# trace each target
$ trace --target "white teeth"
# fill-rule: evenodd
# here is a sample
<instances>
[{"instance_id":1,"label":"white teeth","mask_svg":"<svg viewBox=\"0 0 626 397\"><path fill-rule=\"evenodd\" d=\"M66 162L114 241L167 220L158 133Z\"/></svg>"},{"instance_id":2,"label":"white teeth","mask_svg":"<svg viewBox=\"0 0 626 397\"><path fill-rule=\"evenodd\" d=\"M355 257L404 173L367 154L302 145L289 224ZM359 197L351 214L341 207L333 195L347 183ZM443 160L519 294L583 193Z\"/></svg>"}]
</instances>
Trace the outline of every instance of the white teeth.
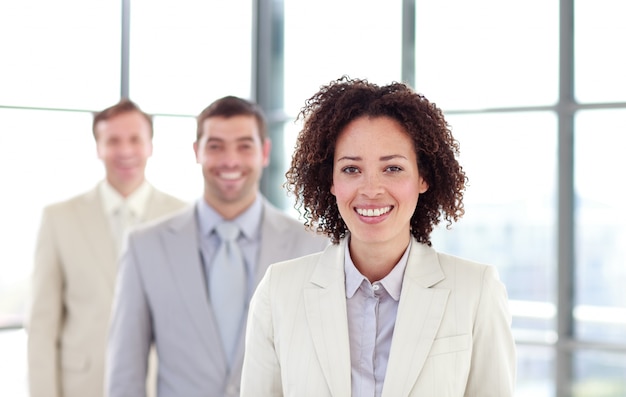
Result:
<instances>
[{"instance_id":1,"label":"white teeth","mask_svg":"<svg viewBox=\"0 0 626 397\"><path fill-rule=\"evenodd\" d=\"M240 173L242 172L223 172L219 174L222 179L233 180L240 178L242 174Z\"/></svg>"},{"instance_id":2,"label":"white teeth","mask_svg":"<svg viewBox=\"0 0 626 397\"><path fill-rule=\"evenodd\" d=\"M357 208L356 210L359 215L364 216L371 217L383 215L391 210L391 207L386 207L374 209L361 209Z\"/></svg>"}]
</instances>

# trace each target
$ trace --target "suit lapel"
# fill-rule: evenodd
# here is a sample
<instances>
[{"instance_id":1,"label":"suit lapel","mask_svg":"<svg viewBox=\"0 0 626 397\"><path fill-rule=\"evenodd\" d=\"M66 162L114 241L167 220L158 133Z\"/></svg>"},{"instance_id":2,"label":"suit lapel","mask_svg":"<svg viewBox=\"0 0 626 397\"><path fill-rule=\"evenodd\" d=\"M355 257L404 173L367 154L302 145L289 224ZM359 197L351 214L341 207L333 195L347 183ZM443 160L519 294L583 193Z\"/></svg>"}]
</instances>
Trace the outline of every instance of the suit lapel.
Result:
<instances>
[{"instance_id":1,"label":"suit lapel","mask_svg":"<svg viewBox=\"0 0 626 397\"><path fill-rule=\"evenodd\" d=\"M257 285L265 273L269 264L279 261L278 254L288 252L289 233L289 229L284 227L281 221L284 215L267 203L264 198L263 208L261 237L262 241L260 248L258 263L254 277L255 286Z\"/></svg>"},{"instance_id":2,"label":"suit lapel","mask_svg":"<svg viewBox=\"0 0 626 397\"><path fill-rule=\"evenodd\" d=\"M117 261L118 259L114 242L108 221L104 212L102 203L96 187L85 194L77 206L77 210L78 220L84 233L85 239L91 248L94 254L90 260L96 261L98 264L97 268L101 271L104 278L112 291L114 287L117 273Z\"/></svg>"},{"instance_id":3,"label":"suit lapel","mask_svg":"<svg viewBox=\"0 0 626 397\"><path fill-rule=\"evenodd\" d=\"M430 288L445 277L439 265L436 252L430 248L413 240L405 273L388 365L382 396L387 397L400 397L409 395L423 367L441 322L450 290Z\"/></svg>"},{"instance_id":4,"label":"suit lapel","mask_svg":"<svg viewBox=\"0 0 626 397\"><path fill-rule=\"evenodd\" d=\"M333 246L328 248L321 257L311 278L311 286L304 291L304 300L307 319L316 354L332 396L345 396L350 395L351 383L351 374L350 351L345 291L345 275L343 267L344 259L345 240L338 246Z\"/></svg>"},{"instance_id":5,"label":"suit lapel","mask_svg":"<svg viewBox=\"0 0 626 397\"><path fill-rule=\"evenodd\" d=\"M190 321L194 324L212 355L221 355L218 362L226 362L225 353L220 349L216 352L214 340L219 340L219 332L215 323L212 311L209 305L204 272L200 258L198 230L195 215L195 206L191 206L179 216L173 218L168 229L164 230L161 243L165 246L169 267L174 281L190 316Z\"/></svg>"}]
</instances>

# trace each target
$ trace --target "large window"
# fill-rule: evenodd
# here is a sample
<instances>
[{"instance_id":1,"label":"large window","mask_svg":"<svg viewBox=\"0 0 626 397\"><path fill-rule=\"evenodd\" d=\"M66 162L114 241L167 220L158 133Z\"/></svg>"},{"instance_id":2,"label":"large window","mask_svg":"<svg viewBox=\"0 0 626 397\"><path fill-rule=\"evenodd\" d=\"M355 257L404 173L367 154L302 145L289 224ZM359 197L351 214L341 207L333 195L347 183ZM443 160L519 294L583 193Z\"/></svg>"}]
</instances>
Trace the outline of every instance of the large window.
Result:
<instances>
[{"instance_id":1,"label":"large window","mask_svg":"<svg viewBox=\"0 0 626 397\"><path fill-rule=\"evenodd\" d=\"M308 2L271 0L199 1L99 0L23 0L0 2L0 180L4 189L0 220L0 328L16 328L0 332L0 370L8 381L0 382L0 395L25 396L24 316L27 304L34 245L42 207L93 187L103 174L91 132L91 112L107 107L126 94L155 116L154 152L147 169L148 178L158 187L191 202L202 193L202 176L191 149L195 134L195 115L216 98L230 94L256 99L268 112L274 153L263 192L275 203L296 216L281 187L299 126L293 121L306 100L324 84L345 74L382 84L404 80L442 108L461 147L461 162L470 179L465 198L466 215L448 231L443 225L434 232L433 243L440 250L495 265L508 289L518 350L518 397L609 397L626 395L626 269L626 218L620 209L622 172L626 167L623 150L626 140L626 64L622 40L626 35L626 3L620 0L396 0L389 1L357 0Z\"/></svg>"},{"instance_id":2,"label":"large window","mask_svg":"<svg viewBox=\"0 0 626 397\"><path fill-rule=\"evenodd\" d=\"M620 171L626 168L622 155L626 129L625 58L623 51L612 49L626 33L623 23L618 22L626 15L626 6L620 1L543 1L514 2L495 0L463 1L458 0L416 1L416 87L443 107L461 146L461 159L471 182L466 195L466 216L449 231L442 227L435 232L435 245L459 255L495 264L508 288L519 355L517 396L626 396L626 299L621 287L625 281L626 220L618 207Z\"/></svg>"}]
</instances>

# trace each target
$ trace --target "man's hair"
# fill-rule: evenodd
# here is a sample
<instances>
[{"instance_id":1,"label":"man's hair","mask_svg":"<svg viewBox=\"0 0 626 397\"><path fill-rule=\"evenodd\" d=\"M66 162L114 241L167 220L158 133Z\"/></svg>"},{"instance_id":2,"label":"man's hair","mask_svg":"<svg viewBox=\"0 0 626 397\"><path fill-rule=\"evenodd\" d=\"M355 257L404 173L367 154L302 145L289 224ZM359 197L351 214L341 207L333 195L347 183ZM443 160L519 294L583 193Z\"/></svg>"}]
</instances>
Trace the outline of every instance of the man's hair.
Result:
<instances>
[{"instance_id":1,"label":"man's hair","mask_svg":"<svg viewBox=\"0 0 626 397\"><path fill-rule=\"evenodd\" d=\"M127 98L123 98L116 104L94 114L92 128L94 137L97 141L96 128L98 123L105 121L124 113L136 112L140 114L148 121L150 129L150 136L153 137L153 123L152 116L142 111L136 103Z\"/></svg>"},{"instance_id":2,"label":"man's hair","mask_svg":"<svg viewBox=\"0 0 626 397\"><path fill-rule=\"evenodd\" d=\"M202 137L204 120L214 117L221 117L228 118L236 116L254 116L257 123L260 136L262 143L267 137L267 125L265 116L260 106L254 102L241 98L233 96L225 96L213 102L200 113L197 117L197 132L196 141Z\"/></svg>"}]
</instances>

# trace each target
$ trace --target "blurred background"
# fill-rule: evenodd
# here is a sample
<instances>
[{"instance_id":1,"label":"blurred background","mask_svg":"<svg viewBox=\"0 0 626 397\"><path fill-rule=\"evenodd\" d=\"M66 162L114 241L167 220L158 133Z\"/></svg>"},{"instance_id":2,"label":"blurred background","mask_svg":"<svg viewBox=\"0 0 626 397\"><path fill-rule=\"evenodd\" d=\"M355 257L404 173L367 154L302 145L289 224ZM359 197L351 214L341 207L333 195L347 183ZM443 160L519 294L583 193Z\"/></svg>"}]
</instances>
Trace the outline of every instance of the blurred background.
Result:
<instances>
[{"instance_id":1,"label":"blurred background","mask_svg":"<svg viewBox=\"0 0 626 397\"><path fill-rule=\"evenodd\" d=\"M214 99L230 94L250 98L260 103L269 116L273 149L271 164L264 176L262 190L273 203L297 216L282 186L298 129L295 119L304 102L321 86L345 74L377 83L406 82L442 108L461 147L461 162L471 180L465 198L466 217L448 229L444 223L434 234L433 245L439 250L495 265L508 289L518 350L517 397L626 397L626 217L621 206L626 165L626 2L622 0L327 0L306 1L290 0L105 0L0 0L0 227L0 396L27 397L24 318L27 307L34 246L42 207L91 188L104 175L91 132L92 114L128 96L155 117L154 153L146 173L155 186L192 202L202 193L202 176L194 160L195 116Z\"/></svg>"}]
</instances>

